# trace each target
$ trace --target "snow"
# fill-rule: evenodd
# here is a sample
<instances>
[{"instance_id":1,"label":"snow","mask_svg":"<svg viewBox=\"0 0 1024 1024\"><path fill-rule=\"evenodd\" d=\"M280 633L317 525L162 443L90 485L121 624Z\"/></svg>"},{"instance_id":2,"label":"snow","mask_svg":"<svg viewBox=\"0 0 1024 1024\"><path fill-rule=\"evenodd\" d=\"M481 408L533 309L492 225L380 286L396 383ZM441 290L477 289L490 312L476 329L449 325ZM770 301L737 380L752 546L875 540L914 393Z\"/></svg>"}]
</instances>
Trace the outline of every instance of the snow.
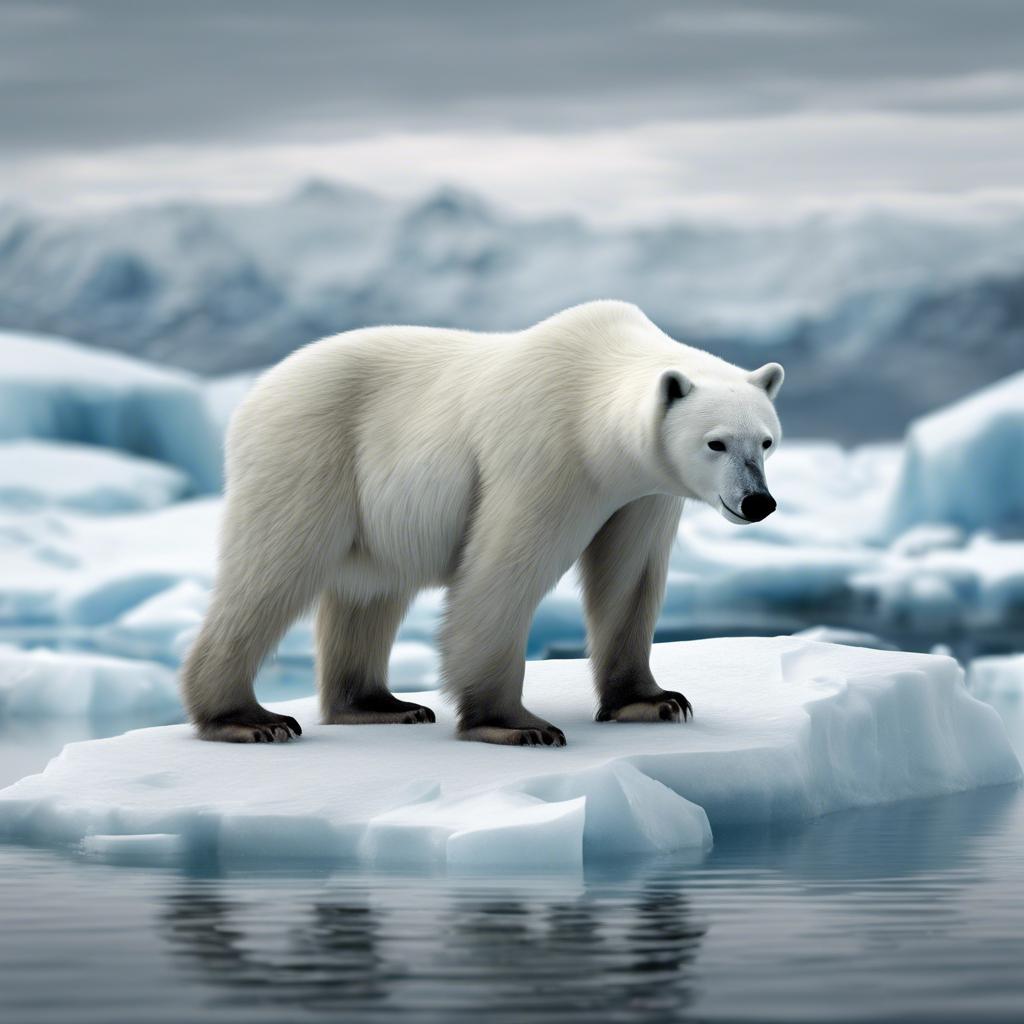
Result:
<instances>
[{"instance_id":1,"label":"snow","mask_svg":"<svg viewBox=\"0 0 1024 1024\"><path fill-rule=\"evenodd\" d=\"M351 860L369 866L574 867L587 860L641 853L707 850L713 828L814 817L844 808L954 792L1019 780L1021 771L996 711L968 695L958 665L949 658L821 644L792 638L745 638L656 645L652 665L663 686L685 690L697 713L688 725L595 723L588 664L580 660L529 663L524 703L566 730L567 748L511 748L453 741L451 712L434 693L422 698L438 712L438 726L318 726L312 698L276 706L303 721L303 739L286 745L235 746L198 741L188 726L159 727L67 746L43 771L0 791L0 836L43 845L84 845L91 858L166 862L167 857L216 857L225 862L310 859Z\"/></svg>"},{"instance_id":2,"label":"snow","mask_svg":"<svg viewBox=\"0 0 1024 1024\"><path fill-rule=\"evenodd\" d=\"M162 665L82 652L65 652L42 649L25 650L0 644L0 721L6 718L33 718L102 717L149 714L156 720L172 718L181 713L175 675Z\"/></svg>"},{"instance_id":3,"label":"snow","mask_svg":"<svg viewBox=\"0 0 1024 1024\"><path fill-rule=\"evenodd\" d=\"M179 470L158 462L102 448L76 444L26 440L0 443L0 506L25 512L36 512L50 508L62 508L97 513L136 511L162 507L182 498L192 487L188 476Z\"/></svg>"},{"instance_id":4,"label":"snow","mask_svg":"<svg viewBox=\"0 0 1024 1024\"><path fill-rule=\"evenodd\" d=\"M108 447L165 462L187 473L195 490L203 494L218 491L221 480L221 456L219 435L207 412L204 395L197 379L186 373L156 367L127 357L84 347L63 339L0 331L0 441L29 438L79 442Z\"/></svg>"},{"instance_id":5,"label":"snow","mask_svg":"<svg viewBox=\"0 0 1024 1024\"><path fill-rule=\"evenodd\" d=\"M1024 447L1024 372L1018 373L915 422L908 432L901 474L889 512L888 533L892 536L918 523L944 523L970 531L983 529L1021 531L1024 520L1024 462L1019 455Z\"/></svg>"}]
</instances>

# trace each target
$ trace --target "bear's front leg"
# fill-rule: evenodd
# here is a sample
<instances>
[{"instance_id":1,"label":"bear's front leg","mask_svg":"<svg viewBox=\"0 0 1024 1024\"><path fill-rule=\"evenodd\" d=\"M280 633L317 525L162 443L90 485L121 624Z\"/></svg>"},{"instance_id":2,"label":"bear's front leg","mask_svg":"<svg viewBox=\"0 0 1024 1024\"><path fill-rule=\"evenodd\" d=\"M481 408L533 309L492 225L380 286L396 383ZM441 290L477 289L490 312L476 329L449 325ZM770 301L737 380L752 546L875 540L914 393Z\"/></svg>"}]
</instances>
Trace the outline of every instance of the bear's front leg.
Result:
<instances>
[{"instance_id":1,"label":"bear's front leg","mask_svg":"<svg viewBox=\"0 0 1024 1024\"><path fill-rule=\"evenodd\" d=\"M587 620L590 655L599 702L596 721L653 722L680 722L692 716L692 705L680 692L663 690L654 679L648 664L655 626L663 600L670 554L683 504L678 498L655 495L639 499L618 510L595 535L580 559Z\"/></svg>"},{"instance_id":2,"label":"bear's front leg","mask_svg":"<svg viewBox=\"0 0 1024 1024\"><path fill-rule=\"evenodd\" d=\"M588 497L574 489L571 481L538 480L527 491L492 491L481 499L458 570L449 590L446 614L440 638L444 687L458 705L458 739L519 746L565 746L565 735L560 729L530 712L521 703L529 625L540 601L575 561L600 522Z\"/></svg>"}]
</instances>

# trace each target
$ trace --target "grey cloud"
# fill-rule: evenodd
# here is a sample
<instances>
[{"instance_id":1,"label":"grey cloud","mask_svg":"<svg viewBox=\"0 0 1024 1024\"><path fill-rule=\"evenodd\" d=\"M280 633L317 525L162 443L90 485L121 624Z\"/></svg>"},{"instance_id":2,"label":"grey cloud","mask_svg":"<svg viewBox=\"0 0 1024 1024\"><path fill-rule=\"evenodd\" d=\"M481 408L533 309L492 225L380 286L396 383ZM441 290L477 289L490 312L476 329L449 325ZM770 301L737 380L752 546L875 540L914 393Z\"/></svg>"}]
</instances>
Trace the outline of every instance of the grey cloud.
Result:
<instances>
[{"instance_id":1,"label":"grey cloud","mask_svg":"<svg viewBox=\"0 0 1024 1024\"><path fill-rule=\"evenodd\" d=\"M286 4L264 0L180 0L172 4L141 0L39 1L0 8L0 134L6 156L165 142L188 143L250 139L323 140L394 129L496 128L567 131L675 118L749 116L794 110L867 108L923 111L1020 109L1020 89L964 89L963 80L980 74L1020 75L1024 6L1012 0L883 0L752 3L718 0L673 3L666 0L519 0L514 4L442 0L378 0L374 4L299 0Z\"/></svg>"}]
</instances>

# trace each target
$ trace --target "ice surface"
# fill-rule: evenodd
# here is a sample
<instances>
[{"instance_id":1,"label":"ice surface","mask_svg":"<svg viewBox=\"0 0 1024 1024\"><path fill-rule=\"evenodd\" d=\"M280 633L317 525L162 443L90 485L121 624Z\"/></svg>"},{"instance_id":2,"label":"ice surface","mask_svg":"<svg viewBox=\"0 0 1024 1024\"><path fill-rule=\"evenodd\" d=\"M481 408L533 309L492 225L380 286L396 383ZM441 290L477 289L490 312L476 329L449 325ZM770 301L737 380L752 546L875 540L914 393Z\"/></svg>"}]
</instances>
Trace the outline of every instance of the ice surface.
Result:
<instances>
[{"instance_id":1,"label":"ice surface","mask_svg":"<svg viewBox=\"0 0 1024 1024\"><path fill-rule=\"evenodd\" d=\"M534 662L528 665L525 703L566 730L568 748L512 748L454 741L451 714L434 693L423 698L439 712L438 726L319 727L311 698L280 706L304 723L304 737L292 744L239 746L200 742L187 726L160 727L68 746L45 770L0 792L0 835L44 845L87 844L90 855L119 860L127 837L178 836L183 856L216 856L227 862L302 858L353 859L373 867L394 864L524 867L577 865L584 859L707 847L713 827L805 818L845 808L1018 781L1021 772L996 711L967 694L959 667L951 659L775 638L718 640L656 645L652 665L663 686L685 690L697 712L689 725L594 723L589 668L583 661ZM162 851L172 841L137 839Z\"/></svg>"},{"instance_id":2,"label":"ice surface","mask_svg":"<svg viewBox=\"0 0 1024 1024\"><path fill-rule=\"evenodd\" d=\"M165 464L115 451L86 445L25 440L0 443L0 506L25 512L35 512L56 507L96 513L121 512L159 508L178 500L191 489L190 479L183 472Z\"/></svg>"},{"instance_id":3,"label":"ice surface","mask_svg":"<svg viewBox=\"0 0 1024 1024\"><path fill-rule=\"evenodd\" d=\"M175 675L164 666L83 652L64 652L41 649L26 650L0 644L0 720L9 717L37 718L44 717L106 717L149 713L165 720L181 711Z\"/></svg>"},{"instance_id":4,"label":"ice surface","mask_svg":"<svg viewBox=\"0 0 1024 1024\"><path fill-rule=\"evenodd\" d=\"M908 432L901 475L889 514L888 531L892 536L918 523L946 523L968 530L1008 528L1019 534L1024 523L1024 412L1024 371L982 390L957 403L915 422Z\"/></svg>"},{"instance_id":5,"label":"ice surface","mask_svg":"<svg viewBox=\"0 0 1024 1024\"><path fill-rule=\"evenodd\" d=\"M62 339L0 331L0 440L35 438L80 442L122 450L177 466L188 474L197 492L217 492L221 482L220 436L208 414L204 394L197 379L186 373L165 369L130 358L81 346Z\"/></svg>"}]
</instances>

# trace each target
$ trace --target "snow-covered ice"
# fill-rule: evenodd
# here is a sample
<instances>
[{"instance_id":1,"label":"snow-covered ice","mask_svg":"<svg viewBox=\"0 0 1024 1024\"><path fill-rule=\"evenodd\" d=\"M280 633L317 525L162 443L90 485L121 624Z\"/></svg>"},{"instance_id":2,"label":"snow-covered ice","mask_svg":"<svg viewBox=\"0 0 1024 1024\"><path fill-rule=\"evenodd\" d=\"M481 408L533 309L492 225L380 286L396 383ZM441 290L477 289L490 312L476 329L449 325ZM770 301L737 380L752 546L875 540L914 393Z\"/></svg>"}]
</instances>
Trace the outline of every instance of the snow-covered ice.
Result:
<instances>
[{"instance_id":1,"label":"snow-covered ice","mask_svg":"<svg viewBox=\"0 0 1024 1024\"><path fill-rule=\"evenodd\" d=\"M159 508L182 498L191 488L190 479L182 471L163 463L104 448L79 444L23 440L0 443L0 506L28 513L53 508L63 508L94 513L124 512Z\"/></svg>"},{"instance_id":2,"label":"snow-covered ice","mask_svg":"<svg viewBox=\"0 0 1024 1024\"><path fill-rule=\"evenodd\" d=\"M1021 772L997 713L968 694L958 665L952 659L775 638L716 640L656 645L652 664L662 684L688 693L697 715L689 725L594 723L589 670L584 661L532 662L527 671L525 704L565 729L570 745L564 749L503 747L453 741L451 713L434 693L424 699L440 713L438 726L318 726L312 698L277 706L301 719L305 735L292 744L240 746L200 742L186 725L140 730L114 738L71 744L41 772L0 791L0 836L46 845L82 845L91 857L165 862L171 850L185 857L218 857L225 862L316 858L356 860L372 867L392 864L527 867L577 866L582 860L636 853L707 848L712 828L810 817L849 807L930 796L1019 780Z\"/></svg>"},{"instance_id":3,"label":"snow-covered ice","mask_svg":"<svg viewBox=\"0 0 1024 1024\"><path fill-rule=\"evenodd\" d=\"M82 652L62 652L43 648L26 650L0 644L0 718L96 717L149 714L167 719L181 712L174 673L158 664Z\"/></svg>"},{"instance_id":4,"label":"snow-covered ice","mask_svg":"<svg viewBox=\"0 0 1024 1024\"><path fill-rule=\"evenodd\" d=\"M63 339L0 331L0 440L35 438L78 442L118 449L169 463L187 472L198 493L217 492L221 482L220 436L207 411L206 400L198 379L186 373L166 369L124 356L85 347Z\"/></svg>"}]
</instances>

